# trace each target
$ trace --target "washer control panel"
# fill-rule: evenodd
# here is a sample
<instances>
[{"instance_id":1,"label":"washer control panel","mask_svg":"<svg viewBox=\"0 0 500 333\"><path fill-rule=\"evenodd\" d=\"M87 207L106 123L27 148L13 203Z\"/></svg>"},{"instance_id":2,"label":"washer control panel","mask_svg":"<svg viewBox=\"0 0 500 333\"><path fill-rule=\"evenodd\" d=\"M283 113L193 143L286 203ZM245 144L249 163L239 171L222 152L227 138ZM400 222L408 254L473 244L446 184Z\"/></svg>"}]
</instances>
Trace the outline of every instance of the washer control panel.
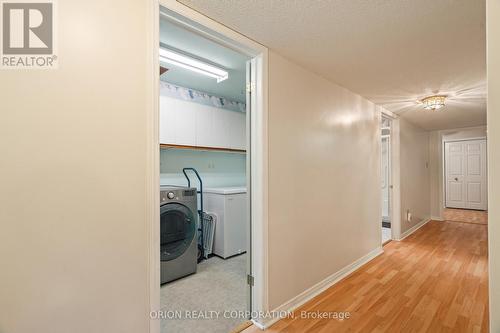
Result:
<instances>
[{"instance_id":1,"label":"washer control panel","mask_svg":"<svg viewBox=\"0 0 500 333\"><path fill-rule=\"evenodd\" d=\"M164 203L172 201L178 201L193 200L193 197L196 198L196 188L170 188L160 187L160 203Z\"/></svg>"}]
</instances>

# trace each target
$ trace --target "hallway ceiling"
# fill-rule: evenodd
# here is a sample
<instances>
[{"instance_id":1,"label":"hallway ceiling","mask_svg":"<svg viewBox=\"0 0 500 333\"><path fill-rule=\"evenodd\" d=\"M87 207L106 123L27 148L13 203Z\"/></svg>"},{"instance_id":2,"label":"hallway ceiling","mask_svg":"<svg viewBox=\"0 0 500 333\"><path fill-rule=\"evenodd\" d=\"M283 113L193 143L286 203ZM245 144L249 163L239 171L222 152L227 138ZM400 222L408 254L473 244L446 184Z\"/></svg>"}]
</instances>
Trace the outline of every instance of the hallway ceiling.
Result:
<instances>
[{"instance_id":1,"label":"hallway ceiling","mask_svg":"<svg viewBox=\"0 0 500 333\"><path fill-rule=\"evenodd\" d=\"M485 0L345 0L291 1L269 0L179 0L184 4L255 40L306 68L363 96L425 129L430 130L482 125L486 124L486 73ZM421 98L435 94L448 94L446 107L437 112L425 111L418 102Z\"/></svg>"}]
</instances>

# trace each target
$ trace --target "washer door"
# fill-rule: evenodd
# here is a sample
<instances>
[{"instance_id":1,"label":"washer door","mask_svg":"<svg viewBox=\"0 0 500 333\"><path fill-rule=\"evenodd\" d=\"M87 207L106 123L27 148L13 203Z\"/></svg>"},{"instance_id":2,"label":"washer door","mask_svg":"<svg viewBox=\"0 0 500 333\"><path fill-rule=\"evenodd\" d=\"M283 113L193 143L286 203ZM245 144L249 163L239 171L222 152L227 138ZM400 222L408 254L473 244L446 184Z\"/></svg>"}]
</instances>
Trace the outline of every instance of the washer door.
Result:
<instances>
[{"instance_id":1,"label":"washer door","mask_svg":"<svg viewBox=\"0 0 500 333\"><path fill-rule=\"evenodd\" d=\"M191 244L196 234L196 220L192 211L185 206L179 203L169 203L160 207L160 253L161 261L169 261L175 259L183 254Z\"/></svg>"}]
</instances>

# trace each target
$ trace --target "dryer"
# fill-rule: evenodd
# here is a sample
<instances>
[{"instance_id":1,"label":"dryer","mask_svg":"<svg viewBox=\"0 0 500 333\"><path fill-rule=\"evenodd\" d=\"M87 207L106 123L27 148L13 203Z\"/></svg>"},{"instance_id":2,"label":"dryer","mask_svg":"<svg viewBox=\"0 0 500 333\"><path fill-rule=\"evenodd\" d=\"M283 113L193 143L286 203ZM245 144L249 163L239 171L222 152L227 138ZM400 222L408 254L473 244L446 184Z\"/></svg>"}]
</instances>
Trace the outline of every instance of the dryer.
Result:
<instances>
[{"instance_id":1,"label":"dryer","mask_svg":"<svg viewBox=\"0 0 500 333\"><path fill-rule=\"evenodd\" d=\"M161 271L161 284L195 273L197 269L198 243L198 231L197 192L196 188L192 188L168 186L162 186L160 189L160 249Z\"/></svg>"}]
</instances>

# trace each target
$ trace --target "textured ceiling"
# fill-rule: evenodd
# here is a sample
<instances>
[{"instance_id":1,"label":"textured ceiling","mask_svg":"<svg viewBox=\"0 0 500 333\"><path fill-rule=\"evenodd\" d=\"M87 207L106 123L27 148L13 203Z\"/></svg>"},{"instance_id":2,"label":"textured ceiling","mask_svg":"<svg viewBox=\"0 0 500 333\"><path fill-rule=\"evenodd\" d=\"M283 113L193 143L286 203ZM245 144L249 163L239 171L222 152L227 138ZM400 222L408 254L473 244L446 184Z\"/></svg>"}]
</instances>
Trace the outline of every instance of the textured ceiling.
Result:
<instances>
[{"instance_id":1,"label":"textured ceiling","mask_svg":"<svg viewBox=\"0 0 500 333\"><path fill-rule=\"evenodd\" d=\"M308 69L355 92L429 130L484 125L486 120L485 0L479 0L314 0L300 1L270 0L179 0L185 4L253 39ZM440 112L424 112L417 101L426 96L437 93L449 95L447 106Z\"/></svg>"}]
</instances>

